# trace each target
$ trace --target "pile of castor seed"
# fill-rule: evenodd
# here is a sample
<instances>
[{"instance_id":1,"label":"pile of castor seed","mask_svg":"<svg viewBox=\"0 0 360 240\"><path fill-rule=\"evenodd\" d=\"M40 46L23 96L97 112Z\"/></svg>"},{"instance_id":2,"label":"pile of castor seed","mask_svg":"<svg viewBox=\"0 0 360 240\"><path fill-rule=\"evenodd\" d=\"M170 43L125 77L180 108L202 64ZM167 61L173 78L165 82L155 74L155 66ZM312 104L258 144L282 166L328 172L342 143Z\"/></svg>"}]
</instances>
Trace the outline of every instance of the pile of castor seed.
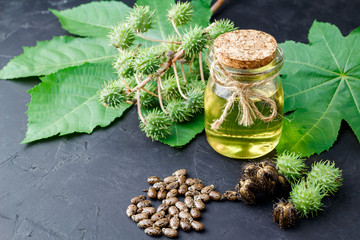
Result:
<instances>
[{"instance_id":1,"label":"pile of castor seed","mask_svg":"<svg viewBox=\"0 0 360 240\"><path fill-rule=\"evenodd\" d=\"M214 190L214 185L204 186L200 179L190 178L186 178L187 173L186 169L181 169L176 171L170 176L163 179L153 176L148 178L147 182L152 185L146 191L148 196L140 195L131 199L131 205L129 205L126 211L127 216L137 223L137 226L144 229L145 233L151 236L161 236L163 233L166 237L173 238L177 237L179 228L186 232L193 230L200 231L204 231L204 224L196 220L201 217L201 212L206 208L205 204L211 200L220 201L224 199L222 194ZM157 199L163 202L157 209L151 206L151 200L147 200L147 196L150 199ZM183 196L185 197L183 202L178 199L178 196Z\"/></svg>"}]
</instances>

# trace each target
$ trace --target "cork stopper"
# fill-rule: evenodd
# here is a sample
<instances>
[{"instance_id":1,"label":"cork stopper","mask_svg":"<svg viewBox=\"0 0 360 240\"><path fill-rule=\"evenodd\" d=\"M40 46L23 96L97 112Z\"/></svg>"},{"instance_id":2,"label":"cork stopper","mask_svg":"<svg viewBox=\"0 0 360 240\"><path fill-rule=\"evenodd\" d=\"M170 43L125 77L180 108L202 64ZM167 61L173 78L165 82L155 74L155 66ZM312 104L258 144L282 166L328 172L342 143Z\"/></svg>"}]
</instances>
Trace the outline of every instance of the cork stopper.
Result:
<instances>
[{"instance_id":1,"label":"cork stopper","mask_svg":"<svg viewBox=\"0 0 360 240\"><path fill-rule=\"evenodd\" d=\"M264 32L256 30L237 30L225 33L216 38L214 42L214 52L217 59L224 65L232 68L245 69L249 69L258 68L264 66L268 64L274 59L276 52L277 47L277 43L274 37Z\"/></svg>"}]
</instances>

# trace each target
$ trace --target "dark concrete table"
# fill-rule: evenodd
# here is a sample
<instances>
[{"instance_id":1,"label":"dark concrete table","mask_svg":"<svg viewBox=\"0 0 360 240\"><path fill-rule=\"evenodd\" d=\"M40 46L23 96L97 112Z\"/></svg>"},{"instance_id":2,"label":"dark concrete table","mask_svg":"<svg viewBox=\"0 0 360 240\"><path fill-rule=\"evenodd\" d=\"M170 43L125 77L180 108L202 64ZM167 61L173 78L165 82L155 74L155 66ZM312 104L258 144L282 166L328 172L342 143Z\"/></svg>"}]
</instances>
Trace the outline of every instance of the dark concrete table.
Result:
<instances>
[{"instance_id":1,"label":"dark concrete table","mask_svg":"<svg viewBox=\"0 0 360 240\"><path fill-rule=\"evenodd\" d=\"M91 135L79 134L53 138L31 144L19 145L26 132L27 118L25 114L30 97L26 91L40 82L36 77L10 81L0 81L0 222L0 240L21 239L151 239L124 214L129 203L129 199L148 186L145 180L150 175L165 177L177 169L186 168L191 176L202 179L206 184L215 184L221 192L232 188L236 182L242 162L220 156L208 146L204 133L200 135L183 149L174 149L146 138L139 128L135 109L129 110L126 115L107 128L95 130ZM204 233L185 233L180 230L179 239L357 239L360 232L359 210L360 196L359 172L360 168L360 145L348 125L343 121L338 139L333 148L319 156L312 157L309 161L332 158L343 171L344 183L337 195L326 200L326 209L314 219L301 219L294 230L282 231L271 220L272 201L263 201L255 206L247 206L239 202L209 203L201 221L207 226ZM237 1L233 0L224 5L213 18L227 17L234 21L238 27L260 29L272 34L280 42L287 40L307 42L307 33L314 19L335 23L345 35L360 25L359 1L283 0L267 0ZM90 1L86 0L0 0L0 68L14 56L22 53L22 46L34 46L38 40L49 40L52 36L66 34L54 16L48 12L48 7L62 10Z\"/></svg>"}]
</instances>

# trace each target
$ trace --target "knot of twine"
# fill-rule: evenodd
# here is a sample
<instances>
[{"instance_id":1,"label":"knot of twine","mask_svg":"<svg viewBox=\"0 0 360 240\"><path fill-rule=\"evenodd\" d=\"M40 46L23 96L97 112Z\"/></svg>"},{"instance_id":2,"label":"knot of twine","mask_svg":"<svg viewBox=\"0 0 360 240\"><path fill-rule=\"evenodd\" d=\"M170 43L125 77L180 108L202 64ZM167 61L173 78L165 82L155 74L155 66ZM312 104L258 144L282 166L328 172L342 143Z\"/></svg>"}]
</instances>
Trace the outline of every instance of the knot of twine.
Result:
<instances>
[{"instance_id":1,"label":"knot of twine","mask_svg":"<svg viewBox=\"0 0 360 240\"><path fill-rule=\"evenodd\" d=\"M210 74L214 81L218 84L225 87L233 89L233 93L227 100L227 102L220 118L214 121L211 125L211 130L217 131L227 116L229 112L232 108L236 99L239 98L239 102L238 107L239 111L236 119L239 125L242 125L247 127L254 124L254 120L258 118L265 122L269 122L273 120L277 114L277 107L275 101L252 90L250 88L263 85L267 83L275 78L280 74L278 73L268 78L250 83L245 83L234 80L230 73L226 71L216 58L215 58L210 68ZM265 116L259 111L251 97L259 99L269 104L271 108L271 113L269 116ZM224 74L226 78L222 81L216 77L214 72L215 66L218 66L222 74Z\"/></svg>"}]
</instances>

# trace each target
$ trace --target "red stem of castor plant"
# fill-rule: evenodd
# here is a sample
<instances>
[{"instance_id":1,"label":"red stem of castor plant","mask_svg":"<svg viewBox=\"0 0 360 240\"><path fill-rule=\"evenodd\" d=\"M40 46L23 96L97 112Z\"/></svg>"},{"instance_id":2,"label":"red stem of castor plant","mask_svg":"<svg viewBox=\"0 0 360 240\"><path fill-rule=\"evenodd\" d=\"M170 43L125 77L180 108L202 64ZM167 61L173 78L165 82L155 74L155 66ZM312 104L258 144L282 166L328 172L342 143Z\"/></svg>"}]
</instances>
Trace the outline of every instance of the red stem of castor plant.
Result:
<instances>
[{"instance_id":1,"label":"red stem of castor plant","mask_svg":"<svg viewBox=\"0 0 360 240\"><path fill-rule=\"evenodd\" d=\"M137 99L137 108L139 117L141 121L145 124L146 122L142 114L141 109L140 94L140 90L138 90L136 91ZM139 81L137 76L136 74L134 75L137 83L139 83Z\"/></svg>"},{"instance_id":2,"label":"red stem of castor plant","mask_svg":"<svg viewBox=\"0 0 360 240\"><path fill-rule=\"evenodd\" d=\"M170 19L173 27L176 32L181 39L182 37L176 26L174 21L172 20L174 19Z\"/></svg>"},{"instance_id":3,"label":"red stem of castor plant","mask_svg":"<svg viewBox=\"0 0 360 240\"><path fill-rule=\"evenodd\" d=\"M146 40L152 41L155 42L163 43L174 44L180 45L182 44L181 42L173 41L160 40L147 37L143 35L138 31L136 31L136 34L140 37Z\"/></svg>"},{"instance_id":4,"label":"red stem of castor plant","mask_svg":"<svg viewBox=\"0 0 360 240\"><path fill-rule=\"evenodd\" d=\"M181 89L179 77L177 72L176 65L174 62L172 65L173 66L174 74L175 75L177 84L178 90L181 96L186 100L188 100L188 99L183 93Z\"/></svg>"},{"instance_id":5,"label":"red stem of castor plant","mask_svg":"<svg viewBox=\"0 0 360 240\"><path fill-rule=\"evenodd\" d=\"M182 73L185 84L187 83L186 76L184 70L183 64L181 62L180 64Z\"/></svg>"},{"instance_id":6,"label":"red stem of castor plant","mask_svg":"<svg viewBox=\"0 0 360 240\"><path fill-rule=\"evenodd\" d=\"M158 96L160 106L162 110L165 114L169 114L168 113L164 107L163 105L161 93L161 77L159 76L157 77L158 79L157 78L158 82L157 80L158 85L157 83L158 94L159 98Z\"/></svg>"},{"instance_id":7,"label":"red stem of castor plant","mask_svg":"<svg viewBox=\"0 0 360 240\"><path fill-rule=\"evenodd\" d=\"M226 0L217 0L211 7L212 14L213 13L215 13L218 9L225 1Z\"/></svg>"}]
</instances>

